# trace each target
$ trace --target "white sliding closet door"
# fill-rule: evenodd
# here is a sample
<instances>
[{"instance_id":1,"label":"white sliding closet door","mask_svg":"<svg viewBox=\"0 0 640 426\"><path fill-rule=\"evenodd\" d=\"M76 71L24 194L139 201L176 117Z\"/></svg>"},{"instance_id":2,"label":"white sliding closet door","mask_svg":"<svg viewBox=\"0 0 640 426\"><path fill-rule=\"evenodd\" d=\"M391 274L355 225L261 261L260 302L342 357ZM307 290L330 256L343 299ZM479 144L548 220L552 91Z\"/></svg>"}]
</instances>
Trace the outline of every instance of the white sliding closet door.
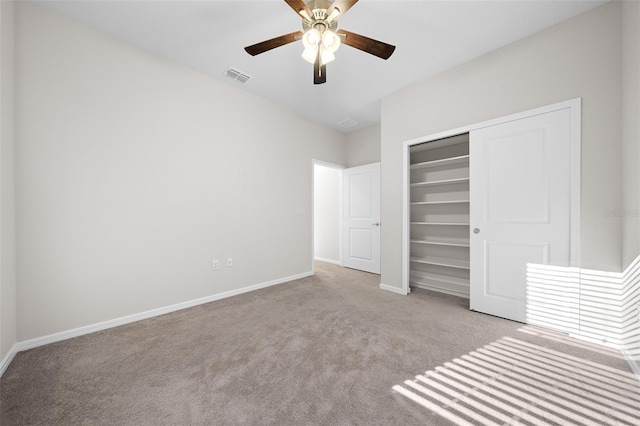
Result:
<instances>
[{"instance_id":1,"label":"white sliding closet door","mask_svg":"<svg viewBox=\"0 0 640 426\"><path fill-rule=\"evenodd\" d=\"M528 285L527 269L541 265L569 266L571 258L571 111L567 108L487 127L470 132L470 188L471 268L470 307L474 310L522 322L527 322L532 299L537 298L535 304L540 307L540 297L549 298L547 308L553 310L552 289L546 294L532 294Z\"/></svg>"}]
</instances>

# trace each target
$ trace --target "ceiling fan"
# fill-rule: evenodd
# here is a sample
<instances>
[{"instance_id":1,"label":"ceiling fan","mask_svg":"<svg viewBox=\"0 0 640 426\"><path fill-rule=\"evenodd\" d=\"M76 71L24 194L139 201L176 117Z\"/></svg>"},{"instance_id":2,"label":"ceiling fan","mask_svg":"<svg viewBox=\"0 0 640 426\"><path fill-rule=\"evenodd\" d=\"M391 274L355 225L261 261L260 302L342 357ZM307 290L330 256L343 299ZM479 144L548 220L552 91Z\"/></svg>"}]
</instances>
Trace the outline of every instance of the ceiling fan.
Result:
<instances>
[{"instance_id":1,"label":"ceiling fan","mask_svg":"<svg viewBox=\"0 0 640 426\"><path fill-rule=\"evenodd\" d=\"M354 33L338 28L338 19L346 13L358 0L336 0L332 2L328 0L312 0L306 3L302 0L284 0L301 18L303 30L284 35L245 47L246 52L254 56L301 39L305 48L302 57L314 65L314 84L321 84L326 82L326 64L336 59L334 53L342 43L386 60L390 57L395 50L394 46Z\"/></svg>"}]
</instances>

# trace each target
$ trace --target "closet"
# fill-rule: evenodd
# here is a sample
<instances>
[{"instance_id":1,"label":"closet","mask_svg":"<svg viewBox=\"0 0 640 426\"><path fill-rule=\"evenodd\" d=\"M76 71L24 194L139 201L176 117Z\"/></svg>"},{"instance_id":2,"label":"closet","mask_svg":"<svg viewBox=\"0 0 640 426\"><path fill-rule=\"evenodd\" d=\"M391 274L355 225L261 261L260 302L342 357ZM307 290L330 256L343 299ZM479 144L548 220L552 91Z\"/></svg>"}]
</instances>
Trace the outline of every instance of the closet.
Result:
<instances>
[{"instance_id":1,"label":"closet","mask_svg":"<svg viewBox=\"0 0 640 426\"><path fill-rule=\"evenodd\" d=\"M410 174L409 226L410 246L410 286L469 298L470 266L470 235L469 172L469 133L411 146L409 152Z\"/></svg>"},{"instance_id":2,"label":"closet","mask_svg":"<svg viewBox=\"0 0 640 426\"><path fill-rule=\"evenodd\" d=\"M575 319L577 290L573 272L580 259L580 157L581 99L573 99L405 142L403 148L403 249L402 294L408 294L413 287L469 298L469 309L530 324L566 324Z\"/></svg>"}]
</instances>

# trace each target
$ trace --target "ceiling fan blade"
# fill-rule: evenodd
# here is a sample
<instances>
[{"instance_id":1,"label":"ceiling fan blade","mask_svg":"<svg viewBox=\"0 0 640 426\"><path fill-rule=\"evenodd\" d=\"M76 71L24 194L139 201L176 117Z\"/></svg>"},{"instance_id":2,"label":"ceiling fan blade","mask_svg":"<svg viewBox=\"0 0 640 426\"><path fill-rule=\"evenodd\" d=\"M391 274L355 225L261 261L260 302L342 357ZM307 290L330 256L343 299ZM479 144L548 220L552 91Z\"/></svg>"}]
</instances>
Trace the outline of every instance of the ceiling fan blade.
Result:
<instances>
[{"instance_id":1,"label":"ceiling fan blade","mask_svg":"<svg viewBox=\"0 0 640 426\"><path fill-rule=\"evenodd\" d=\"M312 13L308 6L301 0L285 0L286 3L298 14L302 17L306 19L308 18L301 14L301 11L305 11L307 15L308 16L312 16Z\"/></svg>"},{"instance_id":2,"label":"ceiling fan blade","mask_svg":"<svg viewBox=\"0 0 640 426\"><path fill-rule=\"evenodd\" d=\"M336 8L340 11L340 13L339 17L343 16L358 0L334 0L332 4L328 10L328 15L331 15L332 11Z\"/></svg>"},{"instance_id":3,"label":"ceiling fan blade","mask_svg":"<svg viewBox=\"0 0 640 426\"><path fill-rule=\"evenodd\" d=\"M272 49L291 43L298 40L302 37L303 33L302 31L299 31L284 35L271 39L249 46L245 47L246 52L253 56L260 54Z\"/></svg>"},{"instance_id":4,"label":"ceiling fan blade","mask_svg":"<svg viewBox=\"0 0 640 426\"><path fill-rule=\"evenodd\" d=\"M314 84L321 84L326 83L326 64L324 64L320 65L321 61L320 60L320 53L318 53L316 60L314 63Z\"/></svg>"},{"instance_id":5,"label":"ceiling fan blade","mask_svg":"<svg viewBox=\"0 0 640 426\"><path fill-rule=\"evenodd\" d=\"M376 56L386 60L392 55L395 49L395 46L354 33L341 29L337 31L337 35L344 35L343 43L350 46Z\"/></svg>"}]
</instances>

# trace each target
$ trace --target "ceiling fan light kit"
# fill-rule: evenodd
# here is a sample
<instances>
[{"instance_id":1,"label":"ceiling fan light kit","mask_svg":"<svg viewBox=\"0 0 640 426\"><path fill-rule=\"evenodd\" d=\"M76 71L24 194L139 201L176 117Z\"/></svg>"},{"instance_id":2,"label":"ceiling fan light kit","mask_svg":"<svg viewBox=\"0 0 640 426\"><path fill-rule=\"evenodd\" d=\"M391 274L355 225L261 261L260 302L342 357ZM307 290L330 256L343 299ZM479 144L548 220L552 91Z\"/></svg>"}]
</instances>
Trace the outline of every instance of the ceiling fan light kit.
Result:
<instances>
[{"instance_id":1,"label":"ceiling fan light kit","mask_svg":"<svg viewBox=\"0 0 640 426\"><path fill-rule=\"evenodd\" d=\"M346 13L358 0L336 0L332 2L328 0L312 0L305 4L303 0L284 0L302 19L303 31L288 34L245 47L246 52L254 56L301 39L304 47L302 58L308 62L314 64L314 84L321 84L326 82L326 65L335 59L335 53L342 43L386 60L396 50L394 46L354 33L344 30L338 30L338 18Z\"/></svg>"},{"instance_id":2,"label":"ceiling fan light kit","mask_svg":"<svg viewBox=\"0 0 640 426\"><path fill-rule=\"evenodd\" d=\"M302 39L305 48L302 54L304 59L314 65L319 52L321 65L325 65L335 59L334 51L335 53L340 45L340 37L331 30L319 25L320 29L316 28L312 28L306 31Z\"/></svg>"}]
</instances>

